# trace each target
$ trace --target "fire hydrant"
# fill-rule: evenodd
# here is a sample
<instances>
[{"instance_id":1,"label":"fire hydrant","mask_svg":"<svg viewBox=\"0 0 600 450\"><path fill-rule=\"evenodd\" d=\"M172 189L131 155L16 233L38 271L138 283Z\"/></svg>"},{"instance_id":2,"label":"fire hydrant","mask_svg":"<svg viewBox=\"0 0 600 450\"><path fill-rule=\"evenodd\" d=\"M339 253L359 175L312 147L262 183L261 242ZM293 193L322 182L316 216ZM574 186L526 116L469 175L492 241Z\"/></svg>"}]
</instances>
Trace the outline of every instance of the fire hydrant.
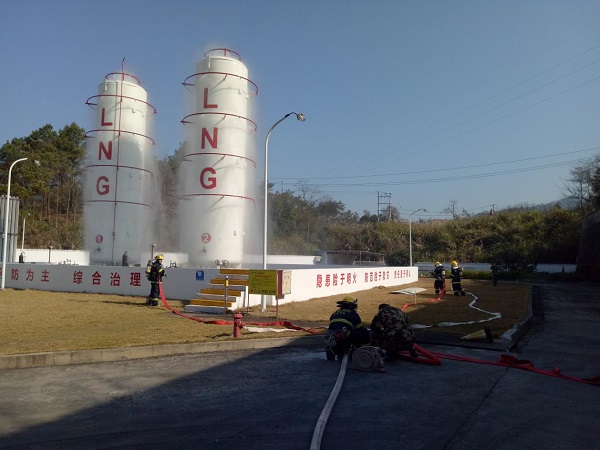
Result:
<instances>
[{"instance_id":1,"label":"fire hydrant","mask_svg":"<svg viewBox=\"0 0 600 450\"><path fill-rule=\"evenodd\" d=\"M244 325L242 321L242 314L238 312L235 312L233 318L234 316L233 331L233 337L236 338L240 337L241 333L241 329L245 326Z\"/></svg>"}]
</instances>

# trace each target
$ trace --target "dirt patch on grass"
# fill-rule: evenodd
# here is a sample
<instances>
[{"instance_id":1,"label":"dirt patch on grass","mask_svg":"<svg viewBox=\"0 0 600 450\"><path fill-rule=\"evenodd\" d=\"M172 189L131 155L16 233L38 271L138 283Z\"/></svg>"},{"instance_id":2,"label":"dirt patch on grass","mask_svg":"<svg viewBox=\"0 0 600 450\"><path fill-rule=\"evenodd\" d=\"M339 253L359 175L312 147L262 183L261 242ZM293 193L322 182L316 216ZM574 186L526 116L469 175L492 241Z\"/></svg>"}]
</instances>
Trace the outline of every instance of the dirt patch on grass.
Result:
<instances>
[{"instance_id":1,"label":"dirt patch on grass","mask_svg":"<svg viewBox=\"0 0 600 450\"><path fill-rule=\"evenodd\" d=\"M0 355L69 350L111 348L166 344L209 342L232 339L233 325L218 325L198 322L175 315L162 306L154 308L146 306L144 298L112 295L68 293L8 289L0 292ZM474 301L472 296L458 297L448 294L440 301L434 301L433 280L425 278L409 285L393 287L379 287L364 291L355 292L350 296L359 300L359 314L368 325L382 302L405 308L413 324L433 325L427 330L461 334L466 334L482 329L481 323L463 325L452 327L438 327L440 322L466 322L486 319L491 316L468 305ZM502 318L486 323L498 337L527 315L530 286L518 284L500 284L494 288L490 282L464 280L463 288L477 297L476 307L486 311L502 313ZM336 302L347 295L337 295L328 297L280 305L278 309L270 306L265 313L256 307L242 311L244 323L287 320L301 327L323 333L331 314L336 308ZM243 329L241 339L250 339L310 334L302 331L256 333ZM424 287L425 291L416 295L394 294L390 292L408 287ZM231 313L222 316L208 315L194 316L202 320L233 320ZM171 307L184 312L184 301L168 301Z\"/></svg>"}]
</instances>

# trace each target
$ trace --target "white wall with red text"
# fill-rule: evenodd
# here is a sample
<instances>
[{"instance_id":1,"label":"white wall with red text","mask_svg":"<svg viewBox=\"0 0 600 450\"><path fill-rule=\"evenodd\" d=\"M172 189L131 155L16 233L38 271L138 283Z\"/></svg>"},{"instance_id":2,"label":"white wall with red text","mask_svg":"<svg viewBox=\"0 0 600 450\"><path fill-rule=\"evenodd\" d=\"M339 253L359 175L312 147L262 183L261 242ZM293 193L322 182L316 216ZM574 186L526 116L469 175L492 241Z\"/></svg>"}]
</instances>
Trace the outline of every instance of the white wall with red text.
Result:
<instances>
[{"instance_id":1,"label":"white wall with red text","mask_svg":"<svg viewBox=\"0 0 600 450\"><path fill-rule=\"evenodd\" d=\"M101 266L85 266L64 264L30 263L7 263L6 288L29 289L62 292L79 292L105 294L113 294L146 297L150 290L150 283L146 280L143 267ZM380 286L398 286L418 281L418 267L400 267L329 267L317 268L291 269L291 293L279 300L279 304L295 301L300 301L333 295L343 295ZM196 294L210 282L219 273L219 269L167 268L167 277L162 284L167 299L188 300L196 298ZM261 305L261 295L250 295L250 305ZM276 304L274 297L267 296L267 306Z\"/></svg>"}]
</instances>

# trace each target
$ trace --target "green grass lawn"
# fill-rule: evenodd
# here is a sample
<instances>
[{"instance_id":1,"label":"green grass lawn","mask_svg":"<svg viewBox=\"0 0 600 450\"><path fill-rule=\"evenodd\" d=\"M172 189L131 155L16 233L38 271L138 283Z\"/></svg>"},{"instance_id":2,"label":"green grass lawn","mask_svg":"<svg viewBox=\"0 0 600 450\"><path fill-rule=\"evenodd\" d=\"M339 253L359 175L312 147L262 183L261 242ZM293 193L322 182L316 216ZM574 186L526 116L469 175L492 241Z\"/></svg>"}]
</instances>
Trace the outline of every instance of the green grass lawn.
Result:
<instances>
[{"instance_id":1,"label":"green grass lawn","mask_svg":"<svg viewBox=\"0 0 600 450\"><path fill-rule=\"evenodd\" d=\"M145 297L71 293L8 289L0 292L0 355L70 350L111 348L166 344L211 342L232 339L233 326L202 323L175 315L162 306L155 308L145 306ZM359 314L368 325L382 302L405 308L413 324L432 325L428 330L451 333L466 334L482 329L482 323L450 327L438 327L439 322L463 322L486 319L490 315L468 307L474 297L454 297L450 292L440 301L434 301L433 280L425 278L409 285L394 287L379 287L351 294L359 300ZM502 283L494 288L489 281L464 280L462 288L478 297L475 307L491 312L501 312L502 318L485 323L497 337L523 319L527 315L530 286L516 283ZM347 295L328 297L270 307L265 313L258 308L240 311L244 314L244 322L271 320L285 320L321 333L327 325L329 316L336 308L336 302ZM244 329L240 339L248 339L310 334L306 332L256 333ZM408 287L422 287L428 289L416 296L390 293ZM232 314L218 316L201 316L206 320L218 319L232 321ZM183 312L184 301L168 301L172 307Z\"/></svg>"}]
</instances>

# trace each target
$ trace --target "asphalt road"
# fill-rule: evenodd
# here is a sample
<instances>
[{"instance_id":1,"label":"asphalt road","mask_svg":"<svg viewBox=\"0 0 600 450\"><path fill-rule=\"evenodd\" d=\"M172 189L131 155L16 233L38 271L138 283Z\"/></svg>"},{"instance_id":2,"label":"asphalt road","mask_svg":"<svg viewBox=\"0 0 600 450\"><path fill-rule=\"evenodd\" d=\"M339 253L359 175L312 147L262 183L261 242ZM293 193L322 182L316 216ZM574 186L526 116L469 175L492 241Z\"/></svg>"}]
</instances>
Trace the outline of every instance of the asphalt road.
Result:
<instances>
[{"instance_id":1,"label":"asphalt road","mask_svg":"<svg viewBox=\"0 0 600 450\"><path fill-rule=\"evenodd\" d=\"M340 362L327 362L323 350L312 347L287 347L256 350L239 350L102 363L0 370L0 448L36 449L175 448L214 449L310 449L314 429L339 375ZM361 372L349 368L324 430L320 449L599 449L600 387L513 368L444 359L439 367L401 361L386 364L386 374ZM548 285L536 288L534 324L519 342L514 356L532 361L538 369L560 368L563 374L586 379L600 375L600 286ZM497 362L500 351L425 344L427 350Z\"/></svg>"}]
</instances>

